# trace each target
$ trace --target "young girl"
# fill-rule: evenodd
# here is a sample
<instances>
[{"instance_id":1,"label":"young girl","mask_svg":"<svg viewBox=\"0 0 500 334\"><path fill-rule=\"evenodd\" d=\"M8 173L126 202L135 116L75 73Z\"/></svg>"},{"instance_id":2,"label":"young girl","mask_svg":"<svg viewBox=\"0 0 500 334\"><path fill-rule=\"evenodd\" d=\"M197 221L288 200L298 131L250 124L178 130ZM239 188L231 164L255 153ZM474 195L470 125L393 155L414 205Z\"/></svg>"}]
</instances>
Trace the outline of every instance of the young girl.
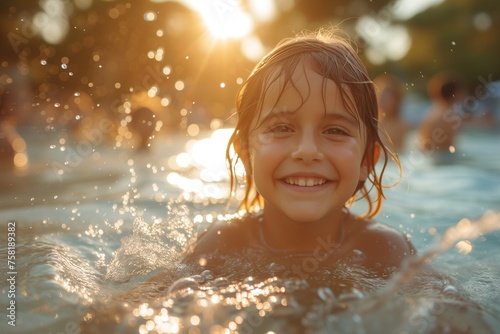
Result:
<instances>
[{"instance_id":1,"label":"young girl","mask_svg":"<svg viewBox=\"0 0 500 334\"><path fill-rule=\"evenodd\" d=\"M328 32L321 32L313 36L301 36L283 41L257 64L237 95L237 108L238 122L228 145L227 158L231 175L231 189L234 195L241 187L234 169L239 159L245 167L244 197L238 208L246 213L239 218L215 223L198 238L185 259L186 263L223 274L224 270L238 271L245 261L234 261L244 254L268 263L279 264L281 276L307 278L321 268L332 268L341 264L355 264L375 270L399 267L405 258L415 253L413 246L400 232L371 220L380 210L383 197L382 176L389 157L397 160L384 145L379 135L377 116L377 103L373 84L355 51L348 42ZM359 197L367 201L367 212L361 216L352 215L347 208ZM380 175L374 168L380 154L384 160Z\"/></svg>"}]
</instances>

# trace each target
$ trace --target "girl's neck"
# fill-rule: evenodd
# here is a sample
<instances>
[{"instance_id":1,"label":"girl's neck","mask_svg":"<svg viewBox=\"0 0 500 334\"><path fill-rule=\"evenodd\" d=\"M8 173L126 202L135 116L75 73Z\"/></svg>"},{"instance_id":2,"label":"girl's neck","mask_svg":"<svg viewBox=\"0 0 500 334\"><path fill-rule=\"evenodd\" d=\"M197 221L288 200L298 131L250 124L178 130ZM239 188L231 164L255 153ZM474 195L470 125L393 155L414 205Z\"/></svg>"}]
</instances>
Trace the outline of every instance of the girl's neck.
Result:
<instances>
[{"instance_id":1,"label":"girl's neck","mask_svg":"<svg viewBox=\"0 0 500 334\"><path fill-rule=\"evenodd\" d=\"M341 243L344 235L344 224L347 219L349 214L347 209L344 208L336 214L329 217L328 221L322 221L306 223L307 222L296 222L291 220L286 217L280 217L264 209L261 218L261 235L262 241L267 247L276 251L307 252L314 251L318 246L319 239L324 240L326 238L336 243Z\"/></svg>"}]
</instances>

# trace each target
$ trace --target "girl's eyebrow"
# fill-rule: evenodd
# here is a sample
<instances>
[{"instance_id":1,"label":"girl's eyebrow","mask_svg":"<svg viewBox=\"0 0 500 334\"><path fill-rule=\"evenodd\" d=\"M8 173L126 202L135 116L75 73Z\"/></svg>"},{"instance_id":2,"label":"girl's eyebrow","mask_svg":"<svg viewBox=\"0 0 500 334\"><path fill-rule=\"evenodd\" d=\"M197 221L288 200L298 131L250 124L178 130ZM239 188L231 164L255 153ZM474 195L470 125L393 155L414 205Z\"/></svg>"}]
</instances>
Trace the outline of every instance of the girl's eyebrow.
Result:
<instances>
[{"instance_id":1,"label":"girl's eyebrow","mask_svg":"<svg viewBox=\"0 0 500 334\"><path fill-rule=\"evenodd\" d=\"M295 114L296 112L295 110L273 109L265 116L263 118L261 121L261 123L269 119L282 117L289 117Z\"/></svg>"},{"instance_id":2,"label":"girl's eyebrow","mask_svg":"<svg viewBox=\"0 0 500 334\"><path fill-rule=\"evenodd\" d=\"M327 111L324 116L325 120L330 121L343 121L347 122L351 126L358 127L358 120L353 116L350 113L346 112ZM280 109L274 109L266 115L258 124L262 124L268 120L282 117L286 118L290 118L296 114L296 110Z\"/></svg>"},{"instance_id":3,"label":"girl's eyebrow","mask_svg":"<svg viewBox=\"0 0 500 334\"><path fill-rule=\"evenodd\" d=\"M325 119L330 120L342 120L347 122L351 125L354 126L358 126L358 121L354 116L349 113L345 112L340 112L330 111L325 113Z\"/></svg>"}]
</instances>

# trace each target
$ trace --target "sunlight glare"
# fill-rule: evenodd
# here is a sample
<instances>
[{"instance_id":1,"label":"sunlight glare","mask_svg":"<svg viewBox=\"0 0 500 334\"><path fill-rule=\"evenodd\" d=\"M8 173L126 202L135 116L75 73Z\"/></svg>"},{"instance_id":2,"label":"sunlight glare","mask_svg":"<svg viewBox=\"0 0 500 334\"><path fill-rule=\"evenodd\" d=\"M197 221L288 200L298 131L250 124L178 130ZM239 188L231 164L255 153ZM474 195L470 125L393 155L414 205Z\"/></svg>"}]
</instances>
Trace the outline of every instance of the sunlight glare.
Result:
<instances>
[{"instance_id":1,"label":"sunlight glare","mask_svg":"<svg viewBox=\"0 0 500 334\"><path fill-rule=\"evenodd\" d=\"M67 12L71 7L65 5L64 1L60 0L46 0L44 1L40 1L40 6L43 10L35 13L33 17L33 26L45 41L51 44L58 44L63 41L69 31L68 13Z\"/></svg>"},{"instance_id":2,"label":"sunlight glare","mask_svg":"<svg viewBox=\"0 0 500 334\"><path fill-rule=\"evenodd\" d=\"M225 152L228 141L234 130L230 128L221 128L212 132L210 136L206 138L189 140L186 144L186 151L168 159L168 165L174 170L179 170L181 173L173 172L167 176L167 182L185 192L193 195L199 199L209 198L218 200L228 198L229 192L226 182L229 178L225 158ZM235 172L238 177L244 176L244 167L240 160L235 167ZM189 176L181 174L183 170L190 170ZM194 178L192 173L196 174L195 170L199 173Z\"/></svg>"},{"instance_id":3,"label":"sunlight glare","mask_svg":"<svg viewBox=\"0 0 500 334\"><path fill-rule=\"evenodd\" d=\"M388 60L396 61L404 57L410 49L411 41L408 31L403 25L391 25L387 22L381 22L369 16L364 16L358 20L356 27L357 33L368 42L368 46L365 50L365 53L369 61L373 64L378 65L382 64Z\"/></svg>"},{"instance_id":4,"label":"sunlight glare","mask_svg":"<svg viewBox=\"0 0 500 334\"><path fill-rule=\"evenodd\" d=\"M222 17L219 16L207 15L203 18L210 32L214 37L224 39L240 38L246 35L251 32L252 28L252 21L249 15L240 11L236 11L229 13Z\"/></svg>"},{"instance_id":5,"label":"sunlight glare","mask_svg":"<svg viewBox=\"0 0 500 334\"><path fill-rule=\"evenodd\" d=\"M399 0L394 3L390 10L397 19L405 20L410 18L428 8L434 6L441 4L444 0L422 0L418 1L410 0Z\"/></svg>"},{"instance_id":6,"label":"sunlight glare","mask_svg":"<svg viewBox=\"0 0 500 334\"><path fill-rule=\"evenodd\" d=\"M253 21L250 15L242 9L239 1L235 0L217 0L209 1L185 0L186 5L187 4L200 14L201 18L212 36L217 39L237 39L246 36L252 32L253 26Z\"/></svg>"},{"instance_id":7,"label":"sunlight glare","mask_svg":"<svg viewBox=\"0 0 500 334\"><path fill-rule=\"evenodd\" d=\"M256 20L263 21L270 21L275 18L276 14L276 3L272 0L250 0L249 5L254 15L253 15Z\"/></svg>"},{"instance_id":8,"label":"sunlight glare","mask_svg":"<svg viewBox=\"0 0 500 334\"><path fill-rule=\"evenodd\" d=\"M243 39L241 46L241 50L245 57L250 60L256 62L260 60L264 55L266 51L260 39L256 35L252 35Z\"/></svg>"},{"instance_id":9,"label":"sunlight glare","mask_svg":"<svg viewBox=\"0 0 500 334\"><path fill-rule=\"evenodd\" d=\"M218 129L212 133L212 135L208 138L202 139L194 143L194 144L189 150L192 161L198 165L213 171L226 171L225 156L225 148L230 137L234 129Z\"/></svg>"}]
</instances>

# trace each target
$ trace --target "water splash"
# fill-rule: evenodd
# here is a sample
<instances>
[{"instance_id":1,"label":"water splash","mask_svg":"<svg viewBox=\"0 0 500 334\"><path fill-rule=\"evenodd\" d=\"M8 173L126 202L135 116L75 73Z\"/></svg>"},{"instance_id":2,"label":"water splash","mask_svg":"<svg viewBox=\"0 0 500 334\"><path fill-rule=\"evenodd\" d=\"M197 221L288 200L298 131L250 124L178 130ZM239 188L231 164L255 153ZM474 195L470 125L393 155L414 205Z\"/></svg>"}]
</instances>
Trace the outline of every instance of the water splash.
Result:
<instances>
[{"instance_id":1,"label":"water splash","mask_svg":"<svg viewBox=\"0 0 500 334\"><path fill-rule=\"evenodd\" d=\"M196 232L193 224L189 216L189 209L179 200L172 200L167 205L167 215L166 219L158 218L149 223L140 217L135 218L133 225L133 231L131 235L123 238L121 247L117 250L114 258L108 268L105 278L110 281L117 282L128 282L130 279L139 275L143 275L158 269L166 269L171 268L179 263L180 256L185 250L189 242L196 237Z\"/></svg>"},{"instance_id":2,"label":"water splash","mask_svg":"<svg viewBox=\"0 0 500 334\"><path fill-rule=\"evenodd\" d=\"M492 211L487 211L482 217L475 221L465 218L459 221L456 225L451 227L446 230L440 242L428 249L420 255L410 258L403 266L394 279L394 283L385 290L381 292L387 298L403 285L411 281L420 269L421 269L435 257L448 250L461 241L466 240L472 240L489 233L500 230L500 213Z\"/></svg>"},{"instance_id":3,"label":"water splash","mask_svg":"<svg viewBox=\"0 0 500 334\"><path fill-rule=\"evenodd\" d=\"M143 333L187 333L191 329L203 332L288 332L329 333L333 332L366 333L407 333L468 332L493 333L500 320L470 300L448 277L426 268L430 260L448 250L462 240L473 240L484 234L500 229L500 213L488 212L476 221L464 219L446 231L440 241L420 255L410 259L391 280L386 281L362 271L351 268L339 267L340 274L334 272L328 275L331 279L317 282L297 279L281 279L276 277L260 278L248 277L244 279L232 280L225 277L216 277L208 270L194 276L183 276L175 281L171 281L166 290L155 289L156 282L138 288L139 295L153 297L136 303L120 303L97 314L96 318L89 322L82 322L83 332L90 333L103 327ZM186 224L190 225L184 205L175 202L169 206L173 216L172 226L137 221L131 239L125 238L116 260L110 267L108 274L114 271L120 279L127 278L117 267L134 268L137 264L127 262L125 250L132 251L132 256L144 260L152 257L160 261L173 261L159 257L172 245L163 239L185 233ZM144 245L155 242L161 244L161 251L153 250ZM158 264L146 263L139 266L143 271L151 270ZM183 250L185 238L176 238L178 250ZM343 285L342 289L329 288L330 284ZM149 290L156 291L155 295L148 295Z\"/></svg>"},{"instance_id":4,"label":"water splash","mask_svg":"<svg viewBox=\"0 0 500 334\"><path fill-rule=\"evenodd\" d=\"M482 217L475 221L465 218L461 220L454 226L447 229L438 243L421 254L410 258L394 276L391 282L368 298L360 302L350 305L349 312L351 320L346 322L346 316L340 322L337 316L327 318L330 323L326 324L325 328L339 330L346 329L345 325L360 329L354 333L365 333L364 329L366 324L370 324L372 331L374 324L384 324L379 328L382 332L390 319L409 319L409 322L396 322L391 324L392 328L399 328L401 332L418 329L422 333L446 331L454 330L459 332L494 333L500 319L497 315L491 314L467 298L465 294L452 284L450 279L436 272L427 265L433 258L449 250L458 243L464 240L473 240L485 234L500 230L500 212L487 211ZM333 299L326 304L328 310L339 304L337 299ZM395 299L403 290L406 294L406 299ZM388 312L389 307L392 313L391 317L383 316ZM376 321L377 317L384 317L384 321Z\"/></svg>"}]
</instances>

